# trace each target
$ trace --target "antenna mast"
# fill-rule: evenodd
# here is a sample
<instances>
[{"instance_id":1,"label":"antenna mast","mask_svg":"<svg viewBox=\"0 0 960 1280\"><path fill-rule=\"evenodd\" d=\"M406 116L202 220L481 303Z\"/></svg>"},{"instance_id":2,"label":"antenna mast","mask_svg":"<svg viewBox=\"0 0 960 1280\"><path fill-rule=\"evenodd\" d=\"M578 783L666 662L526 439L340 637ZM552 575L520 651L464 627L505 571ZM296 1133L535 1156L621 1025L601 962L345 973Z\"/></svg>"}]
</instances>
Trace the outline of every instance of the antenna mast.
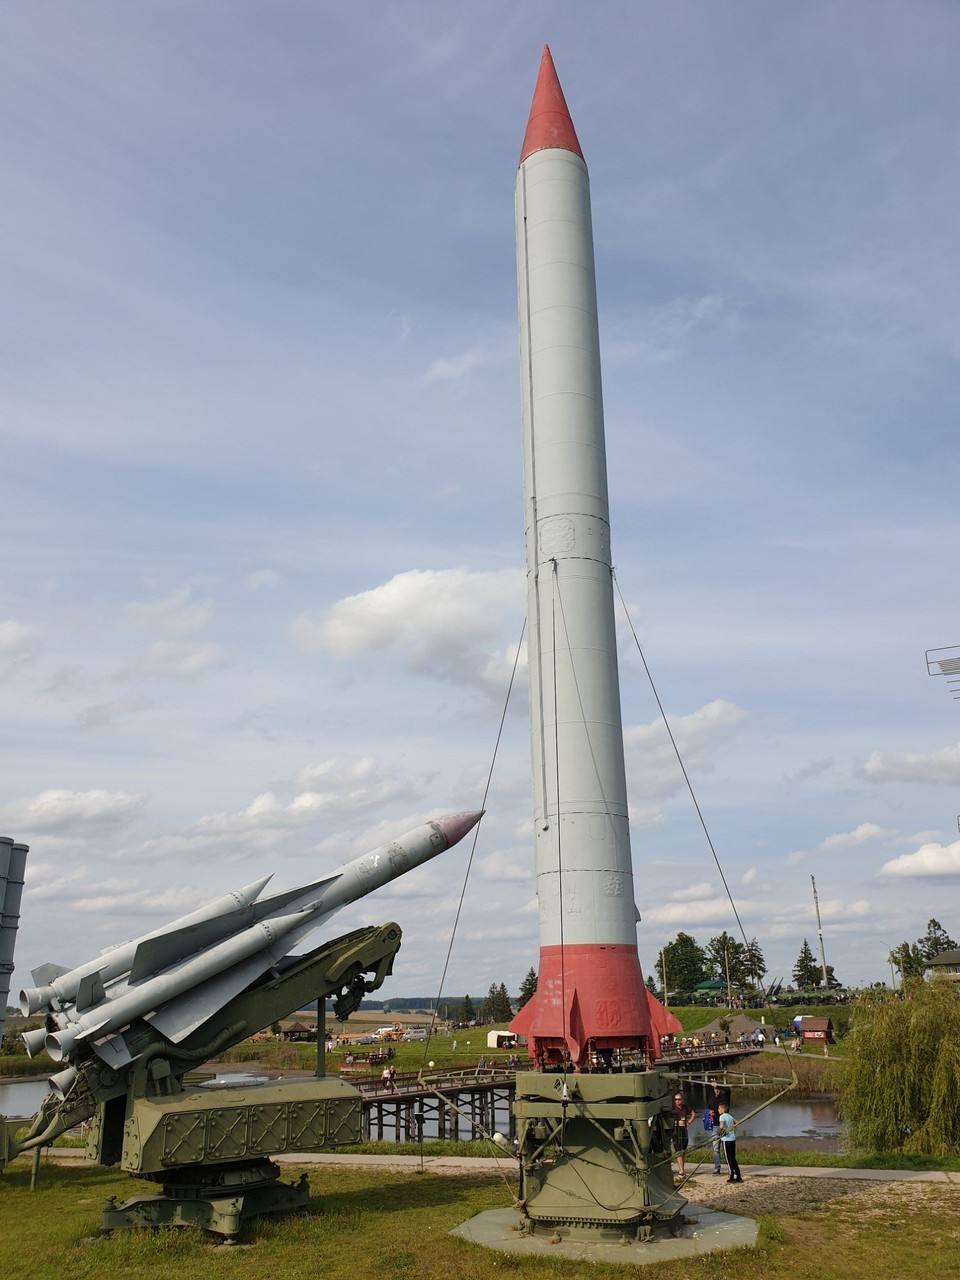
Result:
<instances>
[{"instance_id":1,"label":"antenna mast","mask_svg":"<svg viewBox=\"0 0 960 1280\"><path fill-rule=\"evenodd\" d=\"M818 930L819 945L821 962L823 977L823 985L826 989L829 986L821 921L815 879L811 873L811 879Z\"/></svg>"}]
</instances>

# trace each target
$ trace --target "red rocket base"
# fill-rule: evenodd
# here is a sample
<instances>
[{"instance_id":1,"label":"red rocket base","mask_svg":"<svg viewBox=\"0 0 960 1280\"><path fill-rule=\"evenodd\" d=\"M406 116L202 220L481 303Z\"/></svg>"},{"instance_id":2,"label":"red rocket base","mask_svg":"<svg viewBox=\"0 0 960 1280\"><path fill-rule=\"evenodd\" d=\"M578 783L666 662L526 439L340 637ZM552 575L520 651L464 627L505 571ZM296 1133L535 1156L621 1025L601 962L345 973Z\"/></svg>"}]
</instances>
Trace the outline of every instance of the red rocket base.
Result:
<instances>
[{"instance_id":1,"label":"red rocket base","mask_svg":"<svg viewBox=\"0 0 960 1280\"><path fill-rule=\"evenodd\" d=\"M537 992L511 1021L510 1031L527 1038L529 1055L539 1067L570 1064L578 1071L609 1063L614 1050L640 1053L649 1066L658 1055L660 1035L681 1030L680 1022L654 998L645 987L635 946L627 944L584 944L541 947Z\"/></svg>"}]
</instances>

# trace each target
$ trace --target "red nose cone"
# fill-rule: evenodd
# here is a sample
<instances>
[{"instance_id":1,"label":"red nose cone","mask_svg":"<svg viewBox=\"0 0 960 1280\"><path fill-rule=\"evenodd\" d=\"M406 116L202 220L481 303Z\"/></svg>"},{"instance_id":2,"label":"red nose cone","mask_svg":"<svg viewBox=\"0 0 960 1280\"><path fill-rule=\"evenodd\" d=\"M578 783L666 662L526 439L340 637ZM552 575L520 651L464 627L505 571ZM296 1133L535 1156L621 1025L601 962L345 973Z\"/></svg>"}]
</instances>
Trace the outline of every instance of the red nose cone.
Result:
<instances>
[{"instance_id":1,"label":"red nose cone","mask_svg":"<svg viewBox=\"0 0 960 1280\"><path fill-rule=\"evenodd\" d=\"M479 821L482 816L482 811L475 811L443 816L435 820L435 825L440 828L447 840L447 848L451 847L459 842Z\"/></svg>"},{"instance_id":2,"label":"red nose cone","mask_svg":"<svg viewBox=\"0 0 960 1280\"><path fill-rule=\"evenodd\" d=\"M584 158L554 65L549 47L545 45L542 57L520 158L520 165L534 152L546 149L562 149L570 151Z\"/></svg>"}]
</instances>

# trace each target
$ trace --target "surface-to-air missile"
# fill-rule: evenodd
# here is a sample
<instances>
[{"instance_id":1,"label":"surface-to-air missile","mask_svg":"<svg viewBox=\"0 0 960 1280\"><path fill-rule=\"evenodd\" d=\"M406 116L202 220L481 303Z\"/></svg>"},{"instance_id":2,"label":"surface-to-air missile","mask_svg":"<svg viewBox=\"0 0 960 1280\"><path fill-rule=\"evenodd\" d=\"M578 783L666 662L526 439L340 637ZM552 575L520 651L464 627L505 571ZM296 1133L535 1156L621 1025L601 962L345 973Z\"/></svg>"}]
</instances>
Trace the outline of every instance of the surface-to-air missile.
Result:
<instances>
[{"instance_id":1,"label":"surface-to-air missile","mask_svg":"<svg viewBox=\"0 0 960 1280\"><path fill-rule=\"evenodd\" d=\"M228 1002L264 974L277 968L291 949L343 907L455 845L480 819L479 811L446 816L417 827L390 843L347 863L322 879L260 899L270 876L221 897L195 912L72 970L49 964L32 973L38 985L19 994L23 1014L45 1014L45 1027L24 1033L24 1042L31 1057L44 1049L54 1061L72 1061L86 1045L104 1063L117 1070L136 1059L142 1039L128 1030L139 1018L175 1046L189 1037ZM54 1089L63 1094L73 1081L70 1067L55 1078Z\"/></svg>"}]
</instances>

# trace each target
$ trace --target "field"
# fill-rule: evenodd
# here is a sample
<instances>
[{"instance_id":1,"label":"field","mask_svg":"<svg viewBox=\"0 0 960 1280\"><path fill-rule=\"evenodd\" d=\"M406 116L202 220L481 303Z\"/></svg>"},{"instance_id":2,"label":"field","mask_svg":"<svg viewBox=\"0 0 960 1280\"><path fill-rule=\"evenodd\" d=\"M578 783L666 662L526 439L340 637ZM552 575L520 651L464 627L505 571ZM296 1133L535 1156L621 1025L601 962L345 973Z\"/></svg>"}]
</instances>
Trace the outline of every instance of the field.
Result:
<instances>
[{"instance_id":1,"label":"field","mask_svg":"<svg viewBox=\"0 0 960 1280\"><path fill-rule=\"evenodd\" d=\"M356 1168L310 1171L313 1199L305 1217L251 1223L239 1247L216 1247L198 1231L120 1232L110 1239L98 1239L98 1212L106 1196L127 1197L138 1184L105 1169L43 1166L38 1191L29 1192L29 1164L21 1157L0 1180L0 1274L6 1280L35 1280L42 1276L65 1276L75 1280L166 1280L174 1273L178 1280L316 1280L408 1280L499 1280L503 1275L523 1280L584 1276L584 1266L551 1259L516 1259L488 1252L449 1236L449 1230L475 1213L512 1204L514 1186L497 1175L446 1176ZM712 1178L691 1182L686 1192L690 1200L757 1217L761 1228L758 1248L642 1269L645 1280L762 1280L781 1272L803 1280L955 1280L960 1252L960 1192L955 1184L851 1183L832 1179L750 1178L741 1187L715 1186ZM586 1273L599 1280L623 1276L618 1266L595 1265Z\"/></svg>"},{"instance_id":2,"label":"field","mask_svg":"<svg viewBox=\"0 0 960 1280\"><path fill-rule=\"evenodd\" d=\"M74 1280L166 1280L174 1272L179 1280L293 1280L320 1275L329 1280L494 1280L505 1275L521 1280L583 1276L584 1267L553 1258L521 1259L490 1253L449 1236L449 1230L477 1212L514 1203L513 1166L502 1177L480 1170L453 1177L429 1171L391 1171L359 1166L309 1169L312 1200L305 1216L250 1223L237 1247L218 1246L197 1231L120 1232L110 1239L99 1239L99 1212L107 1196L123 1199L149 1187L114 1172L82 1164L62 1167L44 1162L37 1191L29 1192L29 1161L22 1156L0 1176L0 1278L17 1280L60 1274ZM782 1271L799 1280L956 1280L960 1250L960 1183L850 1182L832 1177L751 1176L751 1163L960 1169L960 1158L946 1161L811 1156L752 1145L741 1153L747 1181L739 1188L711 1176L695 1176L684 1191L690 1201L756 1217L761 1225L758 1248L643 1268L644 1280L765 1280ZM394 1045L397 1072L417 1072L432 1060L437 1068L476 1068L478 1057L505 1061L510 1054L487 1050L484 1027L418 1044ZM773 1050L752 1059L746 1069L764 1077L797 1074L802 1094L830 1092L832 1063L815 1054L789 1055ZM316 1046L266 1043L240 1045L230 1058L282 1073L313 1070ZM715 1018L717 1010L680 1010L687 1031ZM620 1266L594 1265L587 1274L603 1280L624 1274ZM346 1049L328 1055L327 1071L337 1072ZM460 1144L464 1154L488 1155L483 1143ZM298 1169L287 1165L284 1180L294 1181ZM387 1144L391 1153L416 1149Z\"/></svg>"}]
</instances>

